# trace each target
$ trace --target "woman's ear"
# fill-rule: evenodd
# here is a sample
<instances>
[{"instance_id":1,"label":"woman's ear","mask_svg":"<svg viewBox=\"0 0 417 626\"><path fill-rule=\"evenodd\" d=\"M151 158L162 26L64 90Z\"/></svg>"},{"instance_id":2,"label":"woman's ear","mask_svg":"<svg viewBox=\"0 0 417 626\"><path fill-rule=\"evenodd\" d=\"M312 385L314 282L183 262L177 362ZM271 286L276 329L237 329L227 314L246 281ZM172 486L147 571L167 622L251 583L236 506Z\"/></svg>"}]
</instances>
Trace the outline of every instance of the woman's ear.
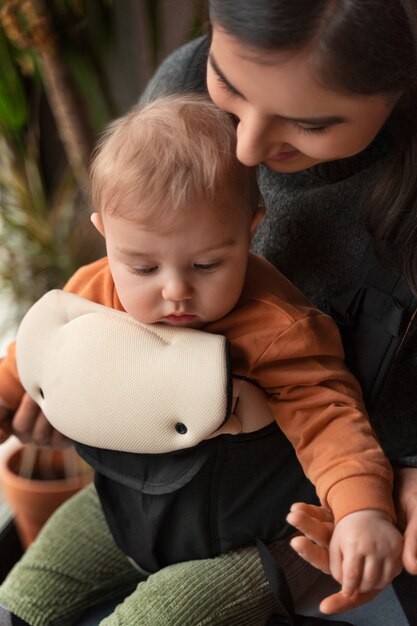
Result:
<instances>
[{"instance_id":1,"label":"woman's ear","mask_svg":"<svg viewBox=\"0 0 417 626\"><path fill-rule=\"evenodd\" d=\"M256 211L252 217L250 232L251 240L255 234L256 230L263 218L265 214L265 207L263 206L259 206Z\"/></svg>"},{"instance_id":2,"label":"woman's ear","mask_svg":"<svg viewBox=\"0 0 417 626\"><path fill-rule=\"evenodd\" d=\"M90 217L92 223L99 232L103 237L105 236L103 220L101 214L97 212L93 212Z\"/></svg>"}]
</instances>

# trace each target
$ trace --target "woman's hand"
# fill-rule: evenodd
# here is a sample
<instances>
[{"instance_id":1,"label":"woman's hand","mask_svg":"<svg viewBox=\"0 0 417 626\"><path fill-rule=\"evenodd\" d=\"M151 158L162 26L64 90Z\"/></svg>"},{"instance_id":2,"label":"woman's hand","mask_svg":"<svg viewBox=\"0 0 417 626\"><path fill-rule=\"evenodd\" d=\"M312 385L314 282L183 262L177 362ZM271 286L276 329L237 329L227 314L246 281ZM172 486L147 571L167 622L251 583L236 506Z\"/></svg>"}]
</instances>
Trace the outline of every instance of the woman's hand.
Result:
<instances>
[{"instance_id":1,"label":"woman's hand","mask_svg":"<svg viewBox=\"0 0 417 626\"><path fill-rule=\"evenodd\" d=\"M325 573L330 575L329 556L329 546L334 528L333 519L331 513L322 507L300 503L296 503L291 508L287 521L304 535L295 537L290 542L292 547L298 554L312 565ZM349 597L340 591L325 598L320 604L321 613L337 613L351 609L366 603L373 599L380 592L374 591L363 593L356 592Z\"/></svg>"},{"instance_id":2,"label":"woman's hand","mask_svg":"<svg viewBox=\"0 0 417 626\"><path fill-rule=\"evenodd\" d=\"M53 428L37 405L28 394L25 394L11 421L11 430L10 434L16 435L22 443L34 443L40 446L67 447L72 443L63 435Z\"/></svg>"},{"instance_id":3,"label":"woman's hand","mask_svg":"<svg viewBox=\"0 0 417 626\"><path fill-rule=\"evenodd\" d=\"M331 512L320 506L316 506L303 503L296 503L292 505L290 512L287 517L287 521L303 534L292 538L290 543L292 547L298 554L312 565L326 574L330 574L329 557L329 547L334 528L334 522Z\"/></svg>"},{"instance_id":4,"label":"woman's hand","mask_svg":"<svg viewBox=\"0 0 417 626\"><path fill-rule=\"evenodd\" d=\"M404 532L404 539L403 562L404 567L410 574L417 575L417 468L413 467L407 467L403 468L397 468L395 472L395 493L398 518L400 527Z\"/></svg>"}]
</instances>

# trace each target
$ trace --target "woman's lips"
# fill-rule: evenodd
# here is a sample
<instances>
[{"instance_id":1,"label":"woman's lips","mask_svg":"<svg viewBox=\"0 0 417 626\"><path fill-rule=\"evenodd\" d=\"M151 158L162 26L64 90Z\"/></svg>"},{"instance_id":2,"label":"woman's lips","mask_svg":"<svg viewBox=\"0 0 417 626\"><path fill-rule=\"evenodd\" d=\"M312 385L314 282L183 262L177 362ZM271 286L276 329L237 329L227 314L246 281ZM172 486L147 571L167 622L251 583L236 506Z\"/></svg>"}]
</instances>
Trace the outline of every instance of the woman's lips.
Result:
<instances>
[{"instance_id":1,"label":"woman's lips","mask_svg":"<svg viewBox=\"0 0 417 626\"><path fill-rule=\"evenodd\" d=\"M276 161L282 161L289 160L295 157L301 153L297 150L293 151L282 152L268 158L267 160Z\"/></svg>"}]
</instances>

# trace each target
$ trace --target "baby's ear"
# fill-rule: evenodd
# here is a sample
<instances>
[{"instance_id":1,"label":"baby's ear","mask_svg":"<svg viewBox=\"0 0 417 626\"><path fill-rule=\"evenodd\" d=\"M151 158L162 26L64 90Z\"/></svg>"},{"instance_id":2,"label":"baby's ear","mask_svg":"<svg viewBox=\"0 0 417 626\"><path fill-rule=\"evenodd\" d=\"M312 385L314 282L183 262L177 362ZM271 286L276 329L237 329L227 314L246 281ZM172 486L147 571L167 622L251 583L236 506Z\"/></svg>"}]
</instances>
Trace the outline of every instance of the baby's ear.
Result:
<instances>
[{"instance_id":1,"label":"baby's ear","mask_svg":"<svg viewBox=\"0 0 417 626\"><path fill-rule=\"evenodd\" d=\"M92 223L102 236L104 237L104 227L103 220L101 214L97 212L93 212L90 218Z\"/></svg>"}]
</instances>

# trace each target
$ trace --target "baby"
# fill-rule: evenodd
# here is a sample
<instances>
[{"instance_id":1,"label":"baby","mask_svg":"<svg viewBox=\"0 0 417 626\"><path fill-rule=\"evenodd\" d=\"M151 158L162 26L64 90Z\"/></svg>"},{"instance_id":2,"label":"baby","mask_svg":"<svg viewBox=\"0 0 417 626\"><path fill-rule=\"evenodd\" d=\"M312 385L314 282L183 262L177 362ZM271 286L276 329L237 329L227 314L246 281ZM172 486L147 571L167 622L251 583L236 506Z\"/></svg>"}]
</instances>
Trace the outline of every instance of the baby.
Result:
<instances>
[{"instance_id":1,"label":"baby","mask_svg":"<svg viewBox=\"0 0 417 626\"><path fill-rule=\"evenodd\" d=\"M239 163L235 156L235 127L229 116L203 97L180 95L160 99L133 111L110 125L99 144L91 166L92 223L106 240L107 257L80 269L69 281L65 289L91 301L123 311L140 322L198 329L224 336L229 340L232 373L264 389L276 424L247 434L237 434L236 425L221 429L221 437L213 437L188 450L159 455L101 450L96 457L89 449L87 458L100 458L96 465L96 484L108 523L119 546L141 569L149 573L176 561L203 558L252 543L258 537L270 543L290 533L284 522L291 502L291 461L285 482L278 471L291 443L307 476L312 480L322 504L333 512L336 524L330 547L331 570L345 594L383 588L401 568L402 535L395 529L391 469L378 444L369 425L359 385L344 365L340 339L334 321L311 305L285 277L266 260L249 252L251 240L263 215L254 170ZM3 414L17 407L24 391L18 380L13 347L0 366L0 398ZM193 466L193 474L170 490L137 488L138 475L152 478L169 475L173 468Z\"/></svg>"}]
</instances>

